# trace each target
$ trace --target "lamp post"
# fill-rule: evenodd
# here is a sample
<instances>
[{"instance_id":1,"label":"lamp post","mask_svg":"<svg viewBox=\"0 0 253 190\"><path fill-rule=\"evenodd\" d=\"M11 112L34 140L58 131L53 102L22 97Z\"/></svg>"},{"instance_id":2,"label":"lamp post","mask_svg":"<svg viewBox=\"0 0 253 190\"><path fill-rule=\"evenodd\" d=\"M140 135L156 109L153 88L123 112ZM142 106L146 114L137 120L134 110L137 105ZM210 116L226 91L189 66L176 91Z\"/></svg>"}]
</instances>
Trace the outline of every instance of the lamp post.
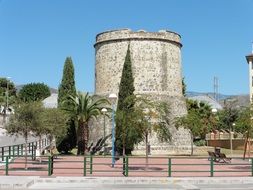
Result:
<instances>
[{"instance_id":1,"label":"lamp post","mask_svg":"<svg viewBox=\"0 0 253 190\"><path fill-rule=\"evenodd\" d=\"M151 116L146 115L145 118L147 122L147 127L145 133L145 139L146 153L146 165L145 170L149 169L148 168L148 159L149 149L148 138L148 134L150 129L149 126L150 128L150 123L149 123L151 118L149 117Z\"/></svg>"},{"instance_id":2,"label":"lamp post","mask_svg":"<svg viewBox=\"0 0 253 190\"><path fill-rule=\"evenodd\" d=\"M212 110L211 111L214 116L215 116L218 110L216 108L212 108ZM216 134L214 134L215 140L216 138ZM212 140L212 137L210 135L210 140ZM208 145L208 139L207 141L207 147ZM215 148L216 150L216 147Z\"/></svg>"},{"instance_id":3,"label":"lamp post","mask_svg":"<svg viewBox=\"0 0 253 190\"><path fill-rule=\"evenodd\" d=\"M110 94L109 97L110 101L111 99L112 105L112 167L114 167L115 161L115 121L113 120L115 120L114 116L115 118L114 114L115 116L115 106L117 98L117 95L115 94Z\"/></svg>"},{"instance_id":4,"label":"lamp post","mask_svg":"<svg viewBox=\"0 0 253 190\"><path fill-rule=\"evenodd\" d=\"M105 115L107 111L107 110L108 109L104 108L101 110L104 116L104 120L103 133L104 131L103 137L105 140ZM105 151L105 142L104 145L104 156L106 152Z\"/></svg>"}]
</instances>

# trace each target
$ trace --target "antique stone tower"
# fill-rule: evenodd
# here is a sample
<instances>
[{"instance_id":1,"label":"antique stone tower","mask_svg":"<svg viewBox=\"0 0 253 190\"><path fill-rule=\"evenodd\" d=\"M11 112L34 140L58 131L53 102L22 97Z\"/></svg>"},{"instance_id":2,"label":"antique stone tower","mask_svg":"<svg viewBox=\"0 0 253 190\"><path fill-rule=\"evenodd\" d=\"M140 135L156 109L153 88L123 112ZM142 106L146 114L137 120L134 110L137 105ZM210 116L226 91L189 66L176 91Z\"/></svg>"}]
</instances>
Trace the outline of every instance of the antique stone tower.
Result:
<instances>
[{"instance_id":1,"label":"antique stone tower","mask_svg":"<svg viewBox=\"0 0 253 190\"><path fill-rule=\"evenodd\" d=\"M95 94L108 97L109 93L118 93L120 80L122 72L124 60L127 52L128 44L130 48L135 90L135 94L141 94L146 95L155 100L162 100L168 102L171 108L172 117L182 116L186 114L186 107L185 100L182 93L182 80L181 57L181 49L182 45L180 41L180 35L174 32L165 30L161 30L158 32L148 32L141 30L135 32L128 29L122 29L118 30L112 30L101 33L96 36L96 42L94 46L96 51L95 82ZM168 149L175 152L173 147L186 150L189 145L189 135L188 131L182 129L178 131L173 128L173 137L171 146L163 145L160 144L154 136L151 140L151 147L152 151L160 149Z\"/></svg>"}]
</instances>

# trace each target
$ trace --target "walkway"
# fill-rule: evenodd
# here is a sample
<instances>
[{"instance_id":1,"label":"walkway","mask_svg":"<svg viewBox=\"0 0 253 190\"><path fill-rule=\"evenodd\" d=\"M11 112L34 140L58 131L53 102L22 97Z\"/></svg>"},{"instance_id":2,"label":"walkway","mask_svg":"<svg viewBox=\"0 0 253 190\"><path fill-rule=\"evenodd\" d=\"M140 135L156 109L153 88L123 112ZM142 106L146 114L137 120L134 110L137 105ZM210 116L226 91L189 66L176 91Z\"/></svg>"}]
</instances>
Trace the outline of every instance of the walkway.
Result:
<instances>
[{"instance_id":1,"label":"walkway","mask_svg":"<svg viewBox=\"0 0 253 190\"><path fill-rule=\"evenodd\" d=\"M233 190L252 189L253 185L253 178L249 177L232 177L222 178L218 177L210 178L203 178L199 177L195 178L167 178L163 177L159 178L141 177L135 178L137 177L122 178L124 177L92 177L94 178L86 177L58 177L54 178L36 177L7 177L3 176L5 177L1 177L0 185L0 189L6 189L11 190L11 189L34 190L74 190L95 190L99 189L108 190L122 190L120 189L129 190L156 190L161 189L180 190L209 190L213 189L218 190Z\"/></svg>"}]
</instances>

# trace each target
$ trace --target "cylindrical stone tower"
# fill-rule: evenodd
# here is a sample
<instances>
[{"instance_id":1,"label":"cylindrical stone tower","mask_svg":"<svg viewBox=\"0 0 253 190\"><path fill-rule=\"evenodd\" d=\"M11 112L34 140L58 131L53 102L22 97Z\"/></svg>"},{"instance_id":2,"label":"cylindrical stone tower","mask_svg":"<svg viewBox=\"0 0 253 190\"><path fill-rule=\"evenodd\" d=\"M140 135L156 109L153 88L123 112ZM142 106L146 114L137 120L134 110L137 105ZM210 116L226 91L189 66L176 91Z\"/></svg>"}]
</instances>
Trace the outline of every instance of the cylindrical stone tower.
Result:
<instances>
[{"instance_id":1,"label":"cylindrical stone tower","mask_svg":"<svg viewBox=\"0 0 253 190\"><path fill-rule=\"evenodd\" d=\"M145 94L155 100L162 100L168 102L170 106L172 117L182 116L186 114L186 107L185 100L182 93L182 82L181 49L182 45L180 41L180 35L174 32L165 30L161 30L158 32L148 32L141 30L135 32L128 29L122 29L120 30L112 30L101 33L96 36L96 42L94 46L96 51L95 82L95 94L108 97L109 93L118 93L121 75L128 46L129 45L130 49L133 73L134 78L135 94ZM188 139L185 143L181 141L177 144L176 139L181 138L185 139L185 135L189 135L187 131L186 134L175 132L174 137L174 145L179 144L177 145L189 144ZM179 137L178 135L184 135Z\"/></svg>"}]
</instances>

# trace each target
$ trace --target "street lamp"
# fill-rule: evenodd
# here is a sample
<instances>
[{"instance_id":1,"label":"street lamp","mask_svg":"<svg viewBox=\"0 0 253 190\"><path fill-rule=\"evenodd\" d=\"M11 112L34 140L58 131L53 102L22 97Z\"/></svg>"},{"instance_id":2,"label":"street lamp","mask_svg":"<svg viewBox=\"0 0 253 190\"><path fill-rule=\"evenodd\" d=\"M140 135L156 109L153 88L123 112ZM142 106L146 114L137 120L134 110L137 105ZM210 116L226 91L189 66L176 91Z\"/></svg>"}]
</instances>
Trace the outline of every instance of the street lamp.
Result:
<instances>
[{"instance_id":1,"label":"street lamp","mask_svg":"<svg viewBox=\"0 0 253 190\"><path fill-rule=\"evenodd\" d=\"M107 110L108 109L104 108L101 110L104 116L104 125L103 132L104 130L103 139L105 139L105 115L107 111ZM104 143L104 156L105 154L105 141Z\"/></svg>"},{"instance_id":2,"label":"street lamp","mask_svg":"<svg viewBox=\"0 0 253 190\"><path fill-rule=\"evenodd\" d=\"M215 116L218 110L216 108L212 108L211 111L214 116ZM212 136L210 136L210 140L212 140ZM207 141L207 147L208 145L208 139ZM216 140L216 133L214 137L215 137ZM215 149L216 151L216 147L215 145ZM213 125L213 127L214 127L214 126Z\"/></svg>"},{"instance_id":3,"label":"street lamp","mask_svg":"<svg viewBox=\"0 0 253 190\"><path fill-rule=\"evenodd\" d=\"M216 108L212 108L212 110L211 110L213 114L216 114L217 113L217 109Z\"/></svg>"},{"instance_id":4,"label":"street lamp","mask_svg":"<svg viewBox=\"0 0 253 190\"><path fill-rule=\"evenodd\" d=\"M115 120L114 116L115 118L114 114L115 116L115 106L117 98L117 95L115 94L110 94L109 97L110 101L111 99L112 105L112 167L114 167L115 161L115 123L114 118Z\"/></svg>"},{"instance_id":5,"label":"street lamp","mask_svg":"<svg viewBox=\"0 0 253 190\"><path fill-rule=\"evenodd\" d=\"M149 148L148 138L148 134L150 129L149 126L150 128L150 122L149 124L151 117L147 115L146 114L145 118L147 122L147 126L145 127L147 127L145 133L145 139L146 153L146 166L145 168L147 171L148 167L148 154L150 153Z\"/></svg>"}]
</instances>

